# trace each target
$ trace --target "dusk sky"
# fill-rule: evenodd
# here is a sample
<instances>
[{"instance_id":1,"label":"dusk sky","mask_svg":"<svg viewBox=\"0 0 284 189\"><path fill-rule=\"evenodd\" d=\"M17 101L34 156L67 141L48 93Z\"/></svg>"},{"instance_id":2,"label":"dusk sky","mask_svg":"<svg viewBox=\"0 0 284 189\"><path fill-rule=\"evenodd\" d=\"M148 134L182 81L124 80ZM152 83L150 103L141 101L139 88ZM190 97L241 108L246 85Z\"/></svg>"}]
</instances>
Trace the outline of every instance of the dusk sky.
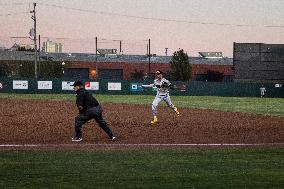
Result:
<instances>
[{"instance_id":1,"label":"dusk sky","mask_svg":"<svg viewBox=\"0 0 284 189\"><path fill-rule=\"evenodd\" d=\"M233 42L250 43L261 43L284 44L284 0L39 0L35 1L27 0L0 0L0 46L8 47L15 42L32 43L31 39L15 39L10 37L28 37L33 24L29 11L33 8L33 2L37 2L37 34L41 35L43 42L48 38L55 42L62 42L64 52L86 52L91 53L95 52L94 38L97 36L99 40L99 48L114 48L119 49L119 43L115 40L122 40L122 49L125 54L146 54L148 39L151 39L151 53L159 55L165 55L165 48L168 48L168 55L179 49L183 49L191 56L198 56L198 52L203 51L223 52L224 56L232 57L233 49Z\"/></svg>"}]
</instances>

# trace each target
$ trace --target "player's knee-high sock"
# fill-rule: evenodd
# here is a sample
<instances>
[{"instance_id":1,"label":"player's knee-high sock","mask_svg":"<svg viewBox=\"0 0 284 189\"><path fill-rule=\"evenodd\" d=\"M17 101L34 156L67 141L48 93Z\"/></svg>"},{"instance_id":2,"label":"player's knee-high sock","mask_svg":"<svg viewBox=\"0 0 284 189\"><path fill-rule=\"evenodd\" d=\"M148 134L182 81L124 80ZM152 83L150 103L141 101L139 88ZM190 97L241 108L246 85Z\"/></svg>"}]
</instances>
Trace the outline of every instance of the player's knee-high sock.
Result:
<instances>
[{"instance_id":1,"label":"player's knee-high sock","mask_svg":"<svg viewBox=\"0 0 284 189\"><path fill-rule=\"evenodd\" d=\"M152 112L153 116L157 117L157 106L154 104L152 104Z\"/></svg>"}]
</instances>

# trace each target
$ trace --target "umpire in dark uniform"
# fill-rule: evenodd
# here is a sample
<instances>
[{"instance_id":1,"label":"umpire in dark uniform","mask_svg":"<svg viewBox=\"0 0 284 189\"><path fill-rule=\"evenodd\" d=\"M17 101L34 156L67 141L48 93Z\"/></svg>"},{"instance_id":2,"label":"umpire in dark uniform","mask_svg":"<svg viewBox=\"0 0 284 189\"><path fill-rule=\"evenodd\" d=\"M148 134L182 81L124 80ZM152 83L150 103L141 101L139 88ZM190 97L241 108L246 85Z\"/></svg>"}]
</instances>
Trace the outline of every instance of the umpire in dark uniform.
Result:
<instances>
[{"instance_id":1,"label":"umpire in dark uniform","mask_svg":"<svg viewBox=\"0 0 284 189\"><path fill-rule=\"evenodd\" d=\"M114 137L112 132L105 120L103 119L102 114L103 111L100 105L96 99L95 97L86 90L85 89L83 83L80 81L75 81L73 85L71 85L75 88L73 88L77 95L76 96L76 101L77 107L79 111L79 115L76 116L75 121L75 135L72 139L72 141L77 142L83 141L82 140L82 133L81 129L84 124L88 121L94 118L99 125L107 134L111 140L115 140L115 137Z\"/></svg>"}]
</instances>

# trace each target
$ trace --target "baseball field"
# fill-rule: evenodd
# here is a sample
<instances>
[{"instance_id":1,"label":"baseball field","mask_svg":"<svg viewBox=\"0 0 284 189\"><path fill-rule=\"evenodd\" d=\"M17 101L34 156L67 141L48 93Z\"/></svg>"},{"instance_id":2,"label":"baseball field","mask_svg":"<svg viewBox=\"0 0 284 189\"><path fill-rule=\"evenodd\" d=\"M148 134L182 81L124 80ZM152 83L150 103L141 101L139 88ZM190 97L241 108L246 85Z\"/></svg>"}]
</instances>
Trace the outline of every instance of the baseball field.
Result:
<instances>
[{"instance_id":1,"label":"baseball field","mask_svg":"<svg viewBox=\"0 0 284 189\"><path fill-rule=\"evenodd\" d=\"M74 131L74 118L77 114L74 94L55 95L47 94L10 94L0 93L0 188L284 188L284 99L276 98L252 98L175 96L171 97L173 102L180 110L182 116L178 117L164 104L160 104L158 111L159 124L153 125L149 124L152 118L151 113L151 103L154 96L138 96L100 95L96 96L103 106L105 118L117 137L117 141L110 141L105 134L94 121L88 122L83 128L83 142L78 143L70 142Z\"/></svg>"}]
</instances>

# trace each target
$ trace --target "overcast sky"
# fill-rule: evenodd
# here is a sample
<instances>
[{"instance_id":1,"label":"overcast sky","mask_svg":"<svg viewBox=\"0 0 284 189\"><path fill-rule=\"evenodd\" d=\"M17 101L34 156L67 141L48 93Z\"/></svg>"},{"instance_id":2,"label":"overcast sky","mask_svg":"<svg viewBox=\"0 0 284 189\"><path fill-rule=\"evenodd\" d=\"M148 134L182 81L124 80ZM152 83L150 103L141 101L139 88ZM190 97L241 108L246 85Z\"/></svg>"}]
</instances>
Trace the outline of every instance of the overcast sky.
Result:
<instances>
[{"instance_id":1,"label":"overcast sky","mask_svg":"<svg viewBox=\"0 0 284 189\"><path fill-rule=\"evenodd\" d=\"M168 48L168 54L171 54L180 48L184 49L190 56L198 56L197 52L204 51L212 51L223 52L224 56L232 57L233 46L233 42L254 42L278 44L284 44L284 0L37 0L33 1L29 0L0 0L0 44L7 46L10 43L18 41L9 37L29 37L29 31L33 26L33 22L28 12L33 8L33 2L37 3L36 11L37 13L37 31L41 36L43 42L48 38L54 41L62 42L64 51L69 52L94 52L94 38L97 36L99 40L99 48L114 48L119 49L119 43L115 40L122 40L122 49L125 54L145 54L147 47L147 40L151 38L151 52L160 55L165 55L165 48Z\"/></svg>"}]
</instances>

